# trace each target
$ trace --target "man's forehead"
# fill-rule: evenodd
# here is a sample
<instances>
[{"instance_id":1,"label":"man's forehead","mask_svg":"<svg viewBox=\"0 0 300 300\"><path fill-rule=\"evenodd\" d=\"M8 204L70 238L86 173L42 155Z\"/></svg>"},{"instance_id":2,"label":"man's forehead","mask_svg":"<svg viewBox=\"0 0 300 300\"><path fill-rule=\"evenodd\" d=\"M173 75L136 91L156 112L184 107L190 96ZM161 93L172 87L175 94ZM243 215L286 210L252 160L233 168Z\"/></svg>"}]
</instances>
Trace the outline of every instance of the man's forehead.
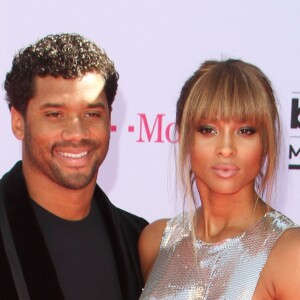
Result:
<instances>
[{"instance_id":1,"label":"man's forehead","mask_svg":"<svg viewBox=\"0 0 300 300\"><path fill-rule=\"evenodd\" d=\"M35 79L35 90L32 99L39 99L39 102L46 102L50 100L50 98L53 103L53 100L62 101L71 97L75 99L81 99L88 102L93 103L102 99L105 94L104 89L105 83L105 79L101 74L93 72L89 72L82 76L69 79L65 79L62 76L56 77L50 75L44 76L37 76Z\"/></svg>"},{"instance_id":2,"label":"man's forehead","mask_svg":"<svg viewBox=\"0 0 300 300\"><path fill-rule=\"evenodd\" d=\"M101 78L105 83L105 77L100 72L96 71L88 71L90 72L86 72L83 74L79 74L78 76L70 77L65 77L62 75L55 76L51 74L40 75L36 75L34 78L34 82L50 80L64 81L62 80L71 81L82 81L83 79L87 79L91 80L91 78L96 77Z\"/></svg>"}]
</instances>

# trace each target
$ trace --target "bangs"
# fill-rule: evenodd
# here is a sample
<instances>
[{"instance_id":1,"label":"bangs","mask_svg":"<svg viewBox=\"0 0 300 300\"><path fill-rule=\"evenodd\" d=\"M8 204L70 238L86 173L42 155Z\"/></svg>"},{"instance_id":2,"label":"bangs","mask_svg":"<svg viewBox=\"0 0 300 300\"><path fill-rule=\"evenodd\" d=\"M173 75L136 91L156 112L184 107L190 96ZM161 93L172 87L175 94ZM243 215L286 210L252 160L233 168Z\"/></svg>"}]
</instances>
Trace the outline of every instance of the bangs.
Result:
<instances>
[{"instance_id":1,"label":"bangs","mask_svg":"<svg viewBox=\"0 0 300 300\"><path fill-rule=\"evenodd\" d=\"M281 130L280 119L278 114L276 97L269 80L260 69L253 65L244 62L240 60L230 59L226 61L213 61L209 60L204 62L185 83L182 88L180 96L177 102L176 119L176 125L179 132L179 167L180 175L186 195L190 196L196 207L198 202L193 189L194 188L195 178L191 168L190 158L191 148L194 142L199 126L205 122L214 122L221 121L228 122L233 121L241 123L251 122L259 132L262 145L261 170L255 180L255 188L258 195L269 202L274 185L274 180L278 166L278 160L280 153Z\"/></svg>"},{"instance_id":2,"label":"bangs","mask_svg":"<svg viewBox=\"0 0 300 300\"><path fill-rule=\"evenodd\" d=\"M241 70L233 65L231 65L226 68L215 68L200 78L191 91L187 101L190 102L189 113L190 116L188 117L190 125L196 125L204 120L215 121L219 120L228 121L233 120L239 122L245 122L250 120L259 126L265 123L268 112L266 105L266 101L262 99L265 95L264 89L260 81L245 70Z\"/></svg>"}]
</instances>

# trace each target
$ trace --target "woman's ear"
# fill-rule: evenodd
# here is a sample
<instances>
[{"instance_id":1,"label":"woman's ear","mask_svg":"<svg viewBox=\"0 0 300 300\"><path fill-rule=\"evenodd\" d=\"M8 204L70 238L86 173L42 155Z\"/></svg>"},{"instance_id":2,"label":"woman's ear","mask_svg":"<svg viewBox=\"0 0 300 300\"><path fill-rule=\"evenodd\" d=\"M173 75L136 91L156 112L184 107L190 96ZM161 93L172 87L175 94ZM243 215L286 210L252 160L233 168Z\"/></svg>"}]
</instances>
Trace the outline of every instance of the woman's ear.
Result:
<instances>
[{"instance_id":1,"label":"woman's ear","mask_svg":"<svg viewBox=\"0 0 300 300\"><path fill-rule=\"evenodd\" d=\"M24 133L25 121L23 115L13 107L11 107L11 125L13 133L18 140L23 140L24 138Z\"/></svg>"}]
</instances>

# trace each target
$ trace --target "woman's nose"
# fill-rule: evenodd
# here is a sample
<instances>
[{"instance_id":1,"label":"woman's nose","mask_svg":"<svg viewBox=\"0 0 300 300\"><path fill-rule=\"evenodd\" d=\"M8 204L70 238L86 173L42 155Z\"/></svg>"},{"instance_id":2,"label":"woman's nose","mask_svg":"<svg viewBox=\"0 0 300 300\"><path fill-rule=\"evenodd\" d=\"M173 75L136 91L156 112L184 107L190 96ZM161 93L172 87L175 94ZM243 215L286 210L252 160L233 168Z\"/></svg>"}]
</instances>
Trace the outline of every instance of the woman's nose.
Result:
<instances>
[{"instance_id":1,"label":"woman's nose","mask_svg":"<svg viewBox=\"0 0 300 300\"><path fill-rule=\"evenodd\" d=\"M236 148L235 144L234 137L232 134L228 133L222 133L224 134L220 134L217 149L217 154L222 156L224 157L228 157L232 156L236 154Z\"/></svg>"}]
</instances>

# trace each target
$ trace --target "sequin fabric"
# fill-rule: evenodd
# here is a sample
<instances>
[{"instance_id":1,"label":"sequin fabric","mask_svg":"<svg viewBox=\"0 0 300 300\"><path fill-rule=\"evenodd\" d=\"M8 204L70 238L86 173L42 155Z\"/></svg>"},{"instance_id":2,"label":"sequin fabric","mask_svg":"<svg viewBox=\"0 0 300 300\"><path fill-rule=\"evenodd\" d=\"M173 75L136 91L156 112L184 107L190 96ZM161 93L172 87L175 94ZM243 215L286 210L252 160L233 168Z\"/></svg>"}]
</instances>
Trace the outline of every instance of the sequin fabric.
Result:
<instances>
[{"instance_id":1,"label":"sequin fabric","mask_svg":"<svg viewBox=\"0 0 300 300\"><path fill-rule=\"evenodd\" d=\"M221 299L232 300L247 300L252 298L260 273L265 264L271 250L277 239L288 228L298 226L282 214L276 211L267 213L256 223L241 235L218 243L206 243L198 240L193 241L189 219L186 214L182 214L168 221L162 239L158 256L142 294L140 300L152 299L213 300Z\"/></svg>"}]
</instances>

